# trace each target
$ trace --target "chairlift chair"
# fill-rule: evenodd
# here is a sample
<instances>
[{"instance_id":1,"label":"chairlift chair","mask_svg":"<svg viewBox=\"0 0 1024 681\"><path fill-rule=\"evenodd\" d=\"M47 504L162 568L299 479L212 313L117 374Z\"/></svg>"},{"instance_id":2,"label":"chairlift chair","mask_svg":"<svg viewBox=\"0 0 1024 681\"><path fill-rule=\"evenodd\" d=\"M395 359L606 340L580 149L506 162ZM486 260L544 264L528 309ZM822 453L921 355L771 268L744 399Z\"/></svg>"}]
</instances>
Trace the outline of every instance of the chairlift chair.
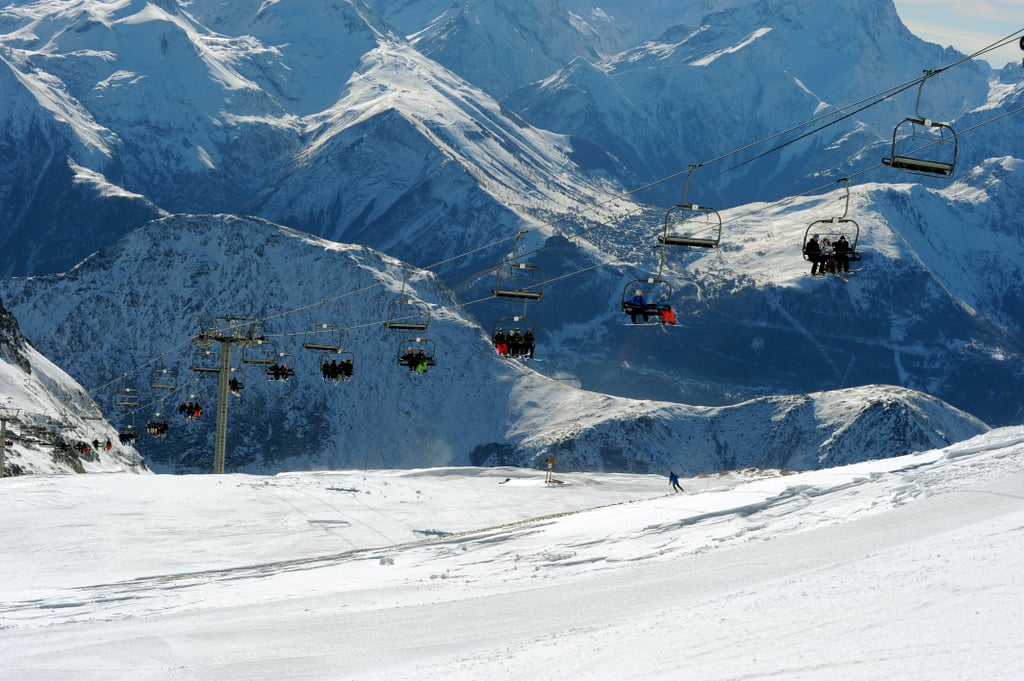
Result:
<instances>
[{"instance_id":1,"label":"chairlift chair","mask_svg":"<svg viewBox=\"0 0 1024 681\"><path fill-rule=\"evenodd\" d=\"M645 279L635 279L627 283L623 290L620 307L621 311L627 315L631 315L637 312L648 317L659 317L655 306L663 294L668 300L672 300L673 288L670 282L657 277L650 277ZM638 292L640 291L644 299L646 311L634 310L634 306L630 302Z\"/></svg>"},{"instance_id":2,"label":"chairlift chair","mask_svg":"<svg viewBox=\"0 0 1024 681\"><path fill-rule=\"evenodd\" d=\"M860 229L856 221L848 217L850 195L849 178L844 178L839 182L844 182L846 190L844 209L842 215L829 218L816 220L809 224L805 232L802 251L805 260L810 260L807 251L807 245L812 235L818 235L822 241L827 237L834 246L837 242L840 236L845 236L849 244L846 254L850 261L859 261L863 258L857 247Z\"/></svg>"},{"instance_id":3,"label":"chairlift chair","mask_svg":"<svg viewBox=\"0 0 1024 681\"><path fill-rule=\"evenodd\" d=\"M240 397L242 388L244 389L244 383L241 377L243 375L242 371L234 368L231 369L232 374L229 378L229 391L235 395ZM234 375L236 371L239 375Z\"/></svg>"},{"instance_id":4,"label":"chairlift chair","mask_svg":"<svg viewBox=\"0 0 1024 681\"><path fill-rule=\"evenodd\" d=\"M531 318L524 316L512 316L498 319L493 326L492 341L500 355L514 357L533 357L533 347L536 341L536 324ZM515 344L517 331L519 336L519 345ZM533 344L527 343L532 338ZM502 336L498 337L500 331Z\"/></svg>"},{"instance_id":5,"label":"chairlift chair","mask_svg":"<svg viewBox=\"0 0 1024 681\"><path fill-rule=\"evenodd\" d=\"M659 243L665 246L679 247L684 250L705 250L718 248L722 232L722 218L715 209L687 201L690 180L693 173L701 165L695 164L690 166L685 183L682 203L675 205L666 212L662 236L658 236Z\"/></svg>"},{"instance_id":6,"label":"chairlift chair","mask_svg":"<svg viewBox=\"0 0 1024 681\"><path fill-rule=\"evenodd\" d=\"M957 134L950 124L931 119L920 114L920 106L923 89L927 79L940 71L936 70L927 70L919 86L914 117L907 117L895 126L893 132L890 156L882 159L884 165L919 175L949 177L953 175L956 166L959 148Z\"/></svg>"},{"instance_id":7,"label":"chairlift chair","mask_svg":"<svg viewBox=\"0 0 1024 681\"><path fill-rule=\"evenodd\" d=\"M834 246L837 242L840 236L846 236L849 246L847 253L848 258L852 261L860 261L863 257L857 249L857 244L859 237L859 225L855 220L844 218L832 218L813 221L806 229L804 239L803 254L805 261L810 259L806 251L806 247L809 240L813 235L818 235L822 241L827 237Z\"/></svg>"},{"instance_id":8,"label":"chairlift chair","mask_svg":"<svg viewBox=\"0 0 1024 681\"><path fill-rule=\"evenodd\" d=\"M292 355L284 350L275 354L274 361L267 363L263 363L265 373L270 381L286 381L295 375L295 370L294 361Z\"/></svg>"},{"instance_id":9,"label":"chairlift chair","mask_svg":"<svg viewBox=\"0 0 1024 681\"><path fill-rule=\"evenodd\" d=\"M178 385L177 378L177 370L165 368L162 363L152 371L150 379L150 388L156 390L167 390L172 391L177 390Z\"/></svg>"},{"instance_id":10,"label":"chairlift chair","mask_svg":"<svg viewBox=\"0 0 1024 681\"><path fill-rule=\"evenodd\" d=\"M71 430L75 428L75 423L71 420L70 415L62 411L57 419L51 416L46 418L46 424L56 431Z\"/></svg>"},{"instance_id":11,"label":"chairlift chair","mask_svg":"<svg viewBox=\"0 0 1024 681\"><path fill-rule=\"evenodd\" d=\"M536 302L542 300L545 280L543 271L539 267L528 264L520 260L519 251L520 242L527 232L521 230L517 235L509 260L498 267L496 271L496 279L492 294L496 297L503 297L521 300L528 302Z\"/></svg>"},{"instance_id":12,"label":"chairlift chair","mask_svg":"<svg viewBox=\"0 0 1024 681\"><path fill-rule=\"evenodd\" d=\"M118 430L118 438L121 444L131 446L138 440L138 435L135 423L135 416L133 412L130 421Z\"/></svg>"},{"instance_id":13,"label":"chairlift chair","mask_svg":"<svg viewBox=\"0 0 1024 681\"><path fill-rule=\"evenodd\" d=\"M410 365L409 360L411 349L411 356L418 358L422 349L426 365L431 367L436 365L436 346L433 340L423 337L418 337L414 338L407 338L398 346L396 355L398 364L409 368L412 373L417 364Z\"/></svg>"},{"instance_id":14,"label":"chairlift chair","mask_svg":"<svg viewBox=\"0 0 1024 681\"><path fill-rule=\"evenodd\" d=\"M192 357L191 370L198 374L211 374L219 372L220 368L219 363L219 353L213 350L209 347L196 347L193 351Z\"/></svg>"},{"instance_id":15,"label":"chairlift chair","mask_svg":"<svg viewBox=\"0 0 1024 681\"><path fill-rule=\"evenodd\" d=\"M663 234L657 238L659 243L665 246L680 247L684 250L700 251L714 249L719 246L722 230L722 221L718 212L711 207L689 203L675 205L666 212Z\"/></svg>"},{"instance_id":16,"label":"chairlift chair","mask_svg":"<svg viewBox=\"0 0 1024 681\"><path fill-rule=\"evenodd\" d=\"M179 404L178 411L186 420L186 422L191 422L202 418L203 410L199 395L195 393L190 393L187 397L187 402L183 402Z\"/></svg>"},{"instance_id":17,"label":"chairlift chair","mask_svg":"<svg viewBox=\"0 0 1024 681\"><path fill-rule=\"evenodd\" d=\"M169 424L166 415L160 410L158 410L151 415L146 424L146 429L148 434L154 437L160 438L164 437L168 434Z\"/></svg>"},{"instance_id":18,"label":"chairlift chair","mask_svg":"<svg viewBox=\"0 0 1024 681\"><path fill-rule=\"evenodd\" d=\"M331 352L340 352L345 345L344 331L335 325L322 322L320 315L325 301L321 301L321 310L318 310L316 322L306 329L304 333L302 347L309 350Z\"/></svg>"},{"instance_id":19,"label":"chairlift chair","mask_svg":"<svg viewBox=\"0 0 1024 681\"><path fill-rule=\"evenodd\" d=\"M516 262L498 267L495 286L492 290L492 294L497 297L504 297L534 302L542 300L545 280L542 270L536 266Z\"/></svg>"},{"instance_id":20,"label":"chairlift chair","mask_svg":"<svg viewBox=\"0 0 1024 681\"><path fill-rule=\"evenodd\" d=\"M248 365L267 366L278 363L278 353L276 347L271 341L263 340L255 340L250 343L247 343L242 350L241 363Z\"/></svg>"},{"instance_id":21,"label":"chairlift chair","mask_svg":"<svg viewBox=\"0 0 1024 681\"><path fill-rule=\"evenodd\" d=\"M114 400L114 405L118 407L133 409L139 407L139 394L136 389L128 387L122 387L116 394Z\"/></svg>"},{"instance_id":22,"label":"chairlift chair","mask_svg":"<svg viewBox=\"0 0 1024 681\"><path fill-rule=\"evenodd\" d=\"M354 356L351 352L342 350L337 352L326 352L321 355L319 364L321 371L321 376L324 381L332 381L336 383L349 380L352 376L352 372L354 365Z\"/></svg>"},{"instance_id":23,"label":"chairlift chair","mask_svg":"<svg viewBox=\"0 0 1024 681\"><path fill-rule=\"evenodd\" d=\"M306 330L304 334L302 348L314 351L332 352L335 353L341 352L344 346L344 334L342 330L335 326L328 324L318 322Z\"/></svg>"},{"instance_id":24,"label":"chairlift chair","mask_svg":"<svg viewBox=\"0 0 1024 681\"><path fill-rule=\"evenodd\" d=\"M430 310L426 303L406 297L400 297L390 304L385 326L392 330L415 331L425 331L429 328Z\"/></svg>"}]
</instances>

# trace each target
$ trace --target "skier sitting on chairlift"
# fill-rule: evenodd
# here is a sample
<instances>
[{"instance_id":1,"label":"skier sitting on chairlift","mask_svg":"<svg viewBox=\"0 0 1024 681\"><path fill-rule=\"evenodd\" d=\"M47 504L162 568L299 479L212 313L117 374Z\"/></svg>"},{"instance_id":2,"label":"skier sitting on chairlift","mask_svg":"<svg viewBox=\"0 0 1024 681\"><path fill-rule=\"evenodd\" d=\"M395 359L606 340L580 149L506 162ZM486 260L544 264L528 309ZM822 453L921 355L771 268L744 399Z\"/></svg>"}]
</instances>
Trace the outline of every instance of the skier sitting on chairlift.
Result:
<instances>
[{"instance_id":1,"label":"skier sitting on chairlift","mask_svg":"<svg viewBox=\"0 0 1024 681\"><path fill-rule=\"evenodd\" d=\"M638 315L642 315L645 323L649 321L648 313L642 289L637 289L634 296L627 301L624 307L626 312L627 311L631 318L631 323L636 324Z\"/></svg>"},{"instance_id":2,"label":"skier sitting on chairlift","mask_svg":"<svg viewBox=\"0 0 1024 681\"><path fill-rule=\"evenodd\" d=\"M675 314L668 299L667 294L662 294L656 305L657 310L660 316L660 323L675 325L676 321Z\"/></svg>"},{"instance_id":3,"label":"skier sitting on chairlift","mask_svg":"<svg viewBox=\"0 0 1024 681\"><path fill-rule=\"evenodd\" d=\"M509 353L506 337L503 331L503 329L499 328L494 335L493 340L494 345L499 355L505 356Z\"/></svg>"}]
</instances>

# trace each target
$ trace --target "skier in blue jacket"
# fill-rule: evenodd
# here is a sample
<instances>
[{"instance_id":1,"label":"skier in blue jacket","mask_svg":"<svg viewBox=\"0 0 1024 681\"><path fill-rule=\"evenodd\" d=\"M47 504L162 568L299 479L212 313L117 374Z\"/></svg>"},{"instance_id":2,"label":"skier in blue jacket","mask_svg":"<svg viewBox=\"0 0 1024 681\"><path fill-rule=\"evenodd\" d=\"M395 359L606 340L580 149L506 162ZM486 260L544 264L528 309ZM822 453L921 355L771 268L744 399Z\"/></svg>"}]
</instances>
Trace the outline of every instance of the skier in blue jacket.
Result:
<instances>
[{"instance_id":1,"label":"skier in blue jacket","mask_svg":"<svg viewBox=\"0 0 1024 681\"><path fill-rule=\"evenodd\" d=\"M624 303L623 309L630 315L632 324L636 324L638 315L642 315L644 323L649 321L648 316L648 312L642 289L637 289L634 296Z\"/></svg>"},{"instance_id":2,"label":"skier in blue jacket","mask_svg":"<svg viewBox=\"0 0 1024 681\"><path fill-rule=\"evenodd\" d=\"M675 492L683 492L683 489L680 485L678 476L674 472L670 471L669 478L670 484Z\"/></svg>"}]
</instances>

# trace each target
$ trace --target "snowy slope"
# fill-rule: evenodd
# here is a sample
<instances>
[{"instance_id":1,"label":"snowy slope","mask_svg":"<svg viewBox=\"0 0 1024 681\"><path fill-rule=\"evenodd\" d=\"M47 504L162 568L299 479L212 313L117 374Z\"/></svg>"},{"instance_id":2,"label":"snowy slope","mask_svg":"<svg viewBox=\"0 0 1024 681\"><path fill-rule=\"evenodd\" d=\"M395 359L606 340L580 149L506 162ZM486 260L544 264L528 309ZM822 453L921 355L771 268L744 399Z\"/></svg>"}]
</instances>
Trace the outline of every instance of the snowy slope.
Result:
<instances>
[{"instance_id":1,"label":"snowy slope","mask_svg":"<svg viewBox=\"0 0 1024 681\"><path fill-rule=\"evenodd\" d=\"M293 679L588 679L764 679L1019 679L1024 667L1020 625L1024 467L1024 430L1009 427L945 448L892 459L791 475L756 470L682 480L686 493L671 495L665 477L558 471L563 486L546 486L540 471L516 469L349 470L272 476L95 476L28 478L1 481L1 603L0 661L12 679L39 681L55 678L250 681Z\"/></svg>"},{"instance_id":2,"label":"snowy slope","mask_svg":"<svg viewBox=\"0 0 1024 681\"><path fill-rule=\"evenodd\" d=\"M0 303L0 416L5 437L2 477L49 473L142 472L148 470L134 447L120 443L117 430L103 418L99 407L78 383L26 342L14 317Z\"/></svg>"},{"instance_id":3,"label":"snowy slope","mask_svg":"<svg viewBox=\"0 0 1024 681\"><path fill-rule=\"evenodd\" d=\"M177 405L196 395L213 415L214 380L193 375L194 344L202 318L227 316L264 320L259 329L299 372L288 383L267 381L261 367L245 366L235 348L232 361L245 385L243 396L230 402L228 470L258 472L368 466L477 465L533 466L550 454L579 469L646 472L674 467L695 473L754 465L806 469L847 461L859 451L880 458L954 442L987 429L980 421L929 396L893 386L867 386L836 393L759 399L720 409L614 397L576 389L544 377L518 361L497 357L486 333L469 315L475 306L463 306L433 275L363 247L332 242L256 219L227 216L176 216L155 221L62 275L0 281L3 298L23 322L26 335L49 355L66 358L77 379L91 387L114 423L145 422L152 414L173 414L171 434L165 438L148 438L140 446L155 470L208 471L212 465L213 419L190 424L177 416ZM436 350L437 366L425 376L415 375L396 362L410 335L384 328L393 302L409 295L432 308L427 337ZM306 333L319 322L342 327L356 364L353 380L341 384L320 380L320 354L301 347ZM124 387L138 388L146 396L136 414L113 409L112 398ZM160 367L176 370L178 391L149 390L153 370ZM542 367L558 351L540 341L537 355Z\"/></svg>"},{"instance_id":4,"label":"snowy slope","mask_svg":"<svg viewBox=\"0 0 1024 681\"><path fill-rule=\"evenodd\" d=\"M546 77L573 59L597 60L601 57L597 49L599 33L569 13L559 0L535 0L505 4L478 0L453 5L423 29L411 35L410 40L419 51L500 99L517 87Z\"/></svg>"}]
</instances>

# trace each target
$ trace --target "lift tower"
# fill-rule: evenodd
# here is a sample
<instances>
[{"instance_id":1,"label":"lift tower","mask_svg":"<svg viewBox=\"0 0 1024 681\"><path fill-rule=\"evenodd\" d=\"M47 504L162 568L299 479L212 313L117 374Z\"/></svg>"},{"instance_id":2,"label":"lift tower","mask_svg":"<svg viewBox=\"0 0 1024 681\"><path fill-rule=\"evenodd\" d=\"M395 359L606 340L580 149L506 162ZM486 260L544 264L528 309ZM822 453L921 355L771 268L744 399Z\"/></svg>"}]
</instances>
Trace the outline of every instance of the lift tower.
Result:
<instances>
[{"instance_id":1,"label":"lift tower","mask_svg":"<svg viewBox=\"0 0 1024 681\"><path fill-rule=\"evenodd\" d=\"M258 320L230 316L218 317L199 316L198 320L200 328L199 334L191 339L199 352L209 352L215 342L219 345L219 363L215 366L194 366L193 370L205 373L216 373L218 378L214 463L213 474L224 474L227 431L228 397L231 369L231 349L234 344L243 347L264 342L259 332Z\"/></svg>"},{"instance_id":2,"label":"lift tower","mask_svg":"<svg viewBox=\"0 0 1024 681\"><path fill-rule=\"evenodd\" d=\"M7 445L7 425L8 421L16 421L20 410L9 406L2 406L0 409L0 478L4 477L5 456Z\"/></svg>"}]
</instances>

